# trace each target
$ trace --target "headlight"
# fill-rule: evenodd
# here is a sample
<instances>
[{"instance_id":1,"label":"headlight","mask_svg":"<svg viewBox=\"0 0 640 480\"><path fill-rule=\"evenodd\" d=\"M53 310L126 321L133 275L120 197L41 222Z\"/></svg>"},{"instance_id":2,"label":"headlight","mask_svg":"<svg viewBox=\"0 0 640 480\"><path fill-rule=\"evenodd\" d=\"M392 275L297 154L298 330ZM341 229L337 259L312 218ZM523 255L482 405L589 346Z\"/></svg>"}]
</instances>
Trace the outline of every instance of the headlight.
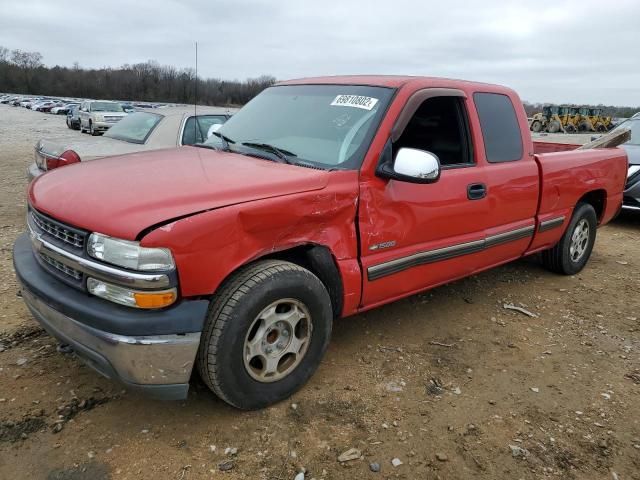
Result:
<instances>
[{"instance_id":1,"label":"headlight","mask_svg":"<svg viewBox=\"0 0 640 480\"><path fill-rule=\"evenodd\" d=\"M175 264L171 253L168 249L162 248L153 248L141 247L138 242L122 240L110 237L98 233L94 233L89 236L87 247L87 251L90 256L108 263L133 270L142 271L167 270L175 268Z\"/></svg>"}]
</instances>

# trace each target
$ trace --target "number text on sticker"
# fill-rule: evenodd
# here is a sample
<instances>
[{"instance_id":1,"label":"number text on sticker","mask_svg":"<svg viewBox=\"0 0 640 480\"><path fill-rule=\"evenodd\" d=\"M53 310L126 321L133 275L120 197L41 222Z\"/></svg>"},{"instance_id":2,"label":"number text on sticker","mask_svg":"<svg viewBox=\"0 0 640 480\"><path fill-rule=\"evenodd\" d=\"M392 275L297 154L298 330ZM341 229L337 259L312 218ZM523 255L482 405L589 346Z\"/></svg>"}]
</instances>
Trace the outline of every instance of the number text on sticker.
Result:
<instances>
[{"instance_id":1,"label":"number text on sticker","mask_svg":"<svg viewBox=\"0 0 640 480\"><path fill-rule=\"evenodd\" d=\"M337 95L330 105L333 106L342 106L353 107L367 110L371 110L375 106L379 99L365 96L353 95Z\"/></svg>"}]
</instances>

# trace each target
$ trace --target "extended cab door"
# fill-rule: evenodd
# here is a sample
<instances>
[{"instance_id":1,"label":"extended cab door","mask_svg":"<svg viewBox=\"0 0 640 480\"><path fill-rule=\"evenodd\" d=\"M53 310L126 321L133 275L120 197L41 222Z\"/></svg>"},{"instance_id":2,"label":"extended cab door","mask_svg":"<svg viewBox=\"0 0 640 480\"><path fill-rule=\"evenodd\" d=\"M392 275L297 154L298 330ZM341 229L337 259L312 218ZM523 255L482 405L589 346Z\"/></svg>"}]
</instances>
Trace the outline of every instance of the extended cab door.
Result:
<instances>
[{"instance_id":1,"label":"extended cab door","mask_svg":"<svg viewBox=\"0 0 640 480\"><path fill-rule=\"evenodd\" d=\"M396 122L396 126L383 154L395 157L401 148L410 148L431 152L439 158L442 167L440 178L433 184L419 184L377 177L362 182L358 215L360 239L361 263L364 275L362 305L368 307L465 276L478 269L481 264L486 232L491 224L491 204L484 190L489 183L484 163L479 159L471 137L469 110L474 108L464 91L449 89L424 89L413 94Z\"/></svg>"},{"instance_id":2,"label":"extended cab door","mask_svg":"<svg viewBox=\"0 0 640 480\"><path fill-rule=\"evenodd\" d=\"M515 93L509 91L505 92L478 91L473 93L473 104L477 118L472 118L472 125L476 134L478 149L477 155L479 163L485 165L486 179L486 198L489 210L487 226L485 251L477 268L481 270L518 258L528 249L535 231L535 218L537 213L540 185L538 166L533 156L531 140L526 117L520 100Z\"/></svg>"}]
</instances>

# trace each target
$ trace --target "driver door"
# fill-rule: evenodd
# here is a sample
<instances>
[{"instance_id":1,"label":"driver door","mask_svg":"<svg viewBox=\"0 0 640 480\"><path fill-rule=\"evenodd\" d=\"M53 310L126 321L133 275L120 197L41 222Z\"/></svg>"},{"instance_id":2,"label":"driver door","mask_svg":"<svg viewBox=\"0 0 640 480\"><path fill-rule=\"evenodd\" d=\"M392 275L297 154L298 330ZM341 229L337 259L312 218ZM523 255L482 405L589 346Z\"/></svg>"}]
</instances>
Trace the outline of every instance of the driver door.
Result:
<instances>
[{"instance_id":1,"label":"driver door","mask_svg":"<svg viewBox=\"0 0 640 480\"><path fill-rule=\"evenodd\" d=\"M388 142L386 154L395 156L400 149L405 147L431 152L439 158L441 165L441 176L435 183L419 184L391 179L374 178L361 184L359 215L361 261L364 274L362 306L369 307L468 275L477 268L489 218L489 205L486 195L487 180L484 165L477 163L472 147L467 111L467 100L461 91L459 97L439 96L426 99L419 106L396 142Z\"/></svg>"}]
</instances>

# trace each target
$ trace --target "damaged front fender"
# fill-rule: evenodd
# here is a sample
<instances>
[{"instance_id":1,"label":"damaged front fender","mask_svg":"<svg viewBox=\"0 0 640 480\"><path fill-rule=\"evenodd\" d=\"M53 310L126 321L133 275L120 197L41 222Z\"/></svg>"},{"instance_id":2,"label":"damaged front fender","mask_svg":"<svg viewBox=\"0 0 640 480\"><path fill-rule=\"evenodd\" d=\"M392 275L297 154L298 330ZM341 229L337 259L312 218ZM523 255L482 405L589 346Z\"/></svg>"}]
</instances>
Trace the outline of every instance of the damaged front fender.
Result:
<instances>
[{"instance_id":1,"label":"damaged front fender","mask_svg":"<svg viewBox=\"0 0 640 480\"><path fill-rule=\"evenodd\" d=\"M304 245L316 245L325 247L331 254L338 268L342 282L342 315L354 313L360 300L361 278L357 259L358 247L356 220L358 193L358 171L336 171L330 173L327 186L321 190L300 193L239 204L204 212L175 221L151 232L142 239L142 246L158 246L170 248L174 256L179 273L181 294L185 297L212 295L225 279L239 268L247 263Z\"/></svg>"}]
</instances>

